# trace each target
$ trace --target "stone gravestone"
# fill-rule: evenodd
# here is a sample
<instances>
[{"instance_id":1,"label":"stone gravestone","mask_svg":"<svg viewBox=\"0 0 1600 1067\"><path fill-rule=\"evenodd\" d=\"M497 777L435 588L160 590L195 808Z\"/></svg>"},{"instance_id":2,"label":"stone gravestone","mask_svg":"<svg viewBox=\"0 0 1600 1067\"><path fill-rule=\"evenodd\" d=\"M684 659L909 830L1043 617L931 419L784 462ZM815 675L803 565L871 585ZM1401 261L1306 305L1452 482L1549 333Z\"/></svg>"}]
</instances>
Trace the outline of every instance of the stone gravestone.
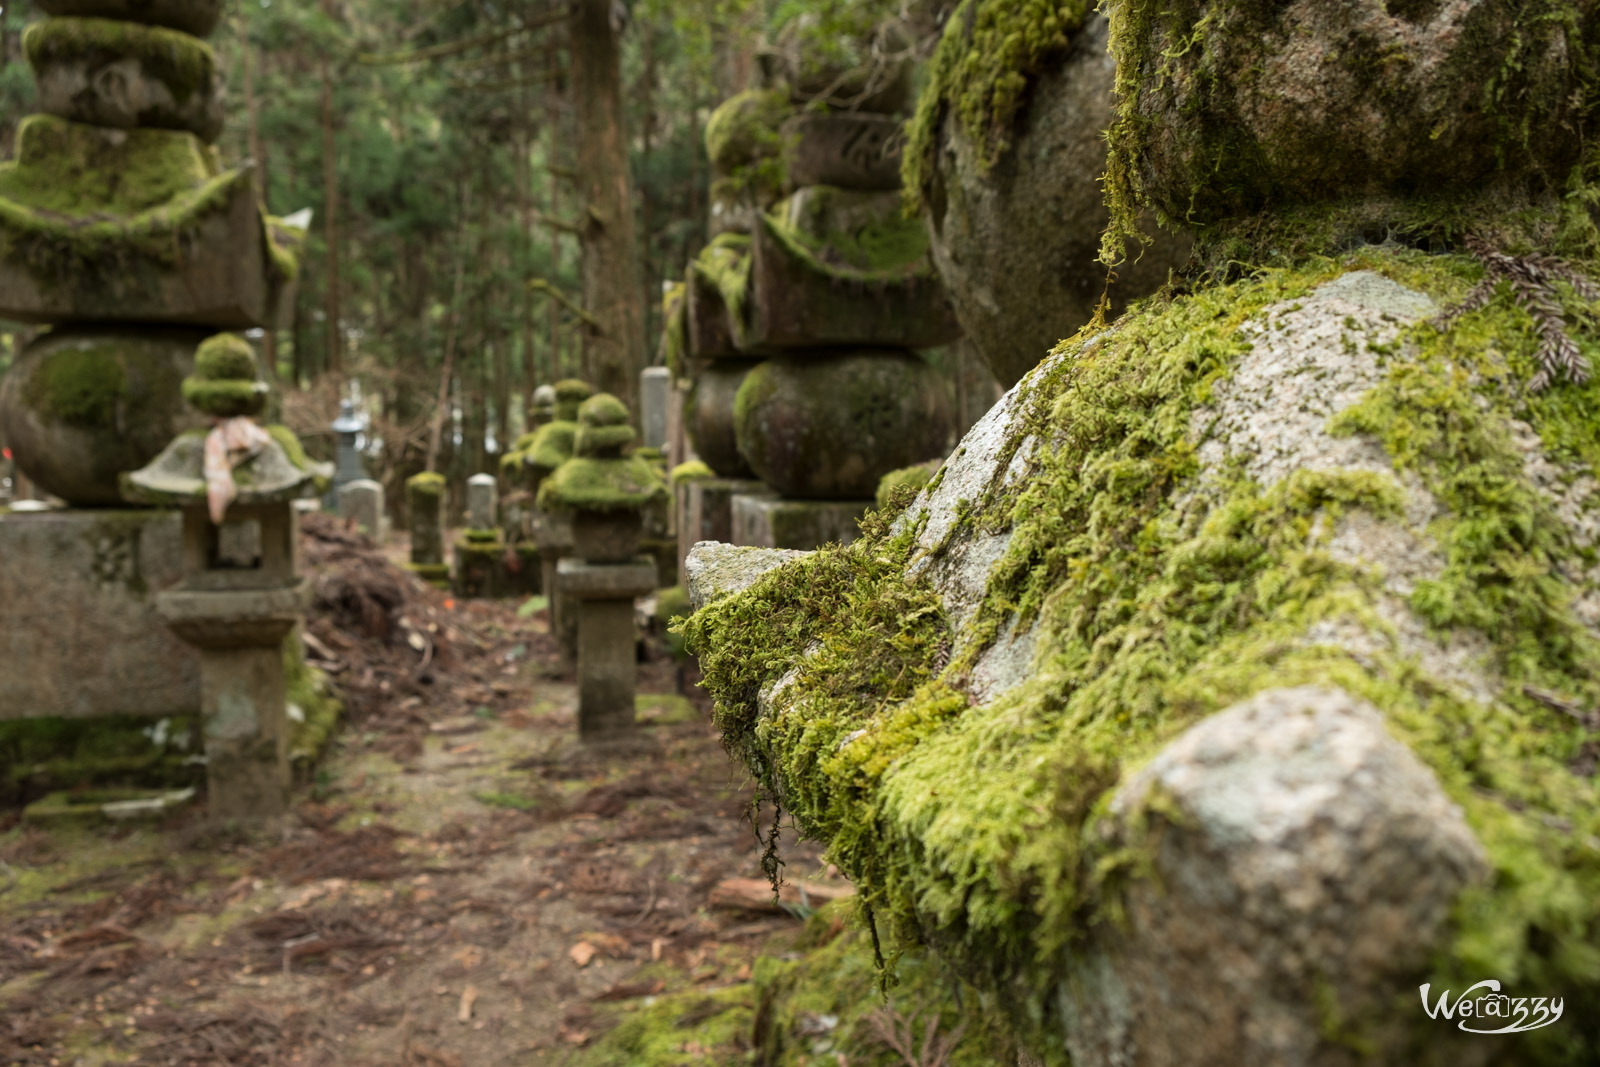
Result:
<instances>
[{"instance_id":1,"label":"stone gravestone","mask_svg":"<svg viewBox=\"0 0 1600 1067\"><path fill-rule=\"evenodd\" d=\"M382 484L370 479L358 479L346 483L339 488L339 513L342 518L355 521L356 526L376 541L381 541L385 535L384 494Z\"/></svg>"},{"instance_id":2,"label":"stone gravestone","mask_svg":"<svg viewBox=\"0 0 1600 1067\"><path fill-rule=\"evenodd\" d=\"M488 530L496 527L496 517L497 485L494 477L488 474L480 473L469 478L467 488L468 526L475 530Z\"/></svg>"},{"instance_id":3,"label":"stone gravestone","mask_svg":"<svg viewBox=\"0 0 1600 1067\"><path fill-rule=\"evenodd\" d=\"M406 481L406 497L409 514L410 542L410 561L407 568L434 585L448 584L449 569L444 560L443 496L446 485L444 476L436 472L421 472Z\"/></svg>"},{"instance_id":4,"label":"stone gravestone","mask_svg":"<svg viewBox=\"0 0 1600 1067\"><path fill-rule=\"evenodd\" d=\"M647 367L641 373L640 389L641 403L641 442L645 447L664 449L668 442L668 407L671 396L671 372L665 367Z\"/></svg>"}]
</instances>

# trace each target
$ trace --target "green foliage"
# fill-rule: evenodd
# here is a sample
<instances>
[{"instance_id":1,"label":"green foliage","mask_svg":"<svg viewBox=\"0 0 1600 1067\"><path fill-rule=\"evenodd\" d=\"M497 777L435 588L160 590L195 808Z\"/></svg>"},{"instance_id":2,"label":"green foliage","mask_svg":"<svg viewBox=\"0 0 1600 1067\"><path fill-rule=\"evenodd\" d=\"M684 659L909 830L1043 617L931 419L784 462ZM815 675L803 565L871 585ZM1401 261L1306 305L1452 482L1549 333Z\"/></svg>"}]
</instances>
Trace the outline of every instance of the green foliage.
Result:
<instances>
[{"instance_id":1,"label":"green foliage","mask_svg":"<svg viewBox=\"0 0 1600 1067\"><path fill-rule=\"evenodd\" d=\"M965 0L948 19L908 131L902 166L905 193L915 207L926 210L931 192L941 127L950 115L975 148L980 167L990 169L1010 150L1012 133L1025 106L1031 77L1070 46L1070 35L1082 26L1095 6L1086 0Z\"/></svg>"},{"instance_id":2,"label":"green foliage","mask_svg":"<svg viewBox=\"0 0 1600 1067\"><path fill-rule=\"evenodd\" d=\"M1496 706L1480 705L1396 650L1360 656L1304 638L1314 622L1345 619L1382 633L1377 575L1334 558L1324 542L1344 512L1395 515L1403 495L1388 473L1302 470L1266 489L1238 476L1199 478L1191 419L1250 343L1238 328L1249 318L1350 269L1374 269L1447 303L1465 293L1477 271L1471 260L1374 249L1342 262L1320 259L1179 299L1139 304L1117 323L1062 343L1057 361L1023 381L1018 399L1024 438L1049 441L1017 483L990 485L960 513L960 526L1011 532L980 605L956 636L923 578L906 578L914 530L869 520L859 541L792 561L688 619L681 629L699 658L727 746L860 888L882 927L903 945L922 943L1011 1014L1030 1047L1060 1049L1055 989L1066 979L1071 949L1121 912L1124 887L1151 870L1138 842L1117 836L1104 804L1124 774L1197 719L1274 685L1333 684L1378 706L1392 730L1432 769L1487 850L1496 876L1459 898L1450 938L1429 970L1433 982L1469 984L1485 974L1567 998L1569 1016L1592 1018L1600 1001L1600 800L1594 778L1571 767L1585 732L1529 691L1590 709L1600 702L1600 643L1573 613L1573 576L1588 572L1593 550L1575 542L1505 436L1509 418L1526 421L1555 454L1593 459L1600 383L1529 398L1505 384L1531 375L1538 339L1525 313L1503 302L1461 317L1444 333L1420 324L1388 358L1387 378L1337 424L1373 436L1446 507L1431 531L1447 563L1436 580L1417 582L1411 607L1435 626L1475 631L1488 648L1487 672L1504 683ZM973 705L962 690L981 650L1029 629L1039 636L1030 679L985 703ZM1600 1043L1592 1025L1533 1036L1523 1050L1528 1063L1586 1063ZM1600 350L1600 336L1587 326L1578 337L1586 355Z\"/></svg>"}]
</instances>

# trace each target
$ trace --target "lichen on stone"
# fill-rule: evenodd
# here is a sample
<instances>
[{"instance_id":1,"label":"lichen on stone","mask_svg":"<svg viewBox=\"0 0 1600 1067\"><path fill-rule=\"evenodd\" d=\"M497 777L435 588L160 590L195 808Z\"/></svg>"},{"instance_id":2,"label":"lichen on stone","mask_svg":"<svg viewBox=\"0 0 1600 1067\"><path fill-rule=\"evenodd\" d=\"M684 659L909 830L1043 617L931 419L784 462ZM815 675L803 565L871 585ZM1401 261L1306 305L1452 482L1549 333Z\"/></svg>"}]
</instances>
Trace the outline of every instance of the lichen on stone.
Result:
<instances>
[{"instance_id":1,"label":"lichen on stone","mask_svg":"<svg viewBox=\"0 0 1600 1067\"><path fill-rule=\"evenodd\" d=\"M715 472L701 460L693 460L684 462L673 468L670 474L670 480L674 486L685 484L694 481L712 479L716 477Z\"/></svg>"}]
</instances>

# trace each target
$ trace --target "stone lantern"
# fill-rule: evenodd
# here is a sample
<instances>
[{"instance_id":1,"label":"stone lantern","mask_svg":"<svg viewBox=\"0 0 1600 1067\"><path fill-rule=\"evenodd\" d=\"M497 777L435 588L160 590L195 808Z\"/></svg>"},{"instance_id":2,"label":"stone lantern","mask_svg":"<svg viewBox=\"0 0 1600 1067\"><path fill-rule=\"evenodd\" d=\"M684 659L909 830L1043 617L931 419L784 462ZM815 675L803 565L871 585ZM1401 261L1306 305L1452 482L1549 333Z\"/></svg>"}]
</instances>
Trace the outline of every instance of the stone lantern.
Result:
<instances>
[{"instance_id":1,"label":"stone lantern","mask_svg":"<svg viewBox=\"0 0 1600 1067\"><path fill-rule=\"evenodd\" d=\"M624 453L635 437L623 403L606 393L588 399L580 409L574 457L557 468L539 489L540 509L569 517L574 555L559 561L555 586L572 604L576 616L580 738L586 742L616 740L633 729L636 686L634 600L656 589L656 566L650 557L637 555L645 510L667 498L666 486L658 472L644 459Z\"/></svg>"},{"instance_id":2,"label":"stone lantern","mask_svg":"<svg viewBox=\"0 0 1600 1067\"><path fill-rule=\"evenodd\" d=\"M336 468L333 481L335 490L349 482L367 479L367 475L361 458L360 439L367 426L366 420L355 413L353 402L347 399L341 402L339 417L334 420L330 427L336 436Z\"/></svg>"},{"instance_id":3,"label":"stone lantern","mask_svg":"<svg viewBox=\"0 0 1600 1067\"><path fill-rule=\"evenodd\" d=\"M248 344L235 334L219 334L203 342L197 350L195 375L183 381L184 400L210 419L212 428L181 433L148 466L121 476L123 494L130 501L181 508L183 536L182 582L157 596L157 611L176 636L200 650L201 708L206 751L209 806L214 817L262 816L282 812L288 803L289 776L283 640L301 620L309 590L298 572L297 518L291 501L316 495L330 481L332 465L308 462L294 435L281 425L263 429L254 420L266 399L266 386L255 379L254 359Z\"/></svg>"},{"instance_id":4,"label":"stone lantern","mask_svg":"<svg viewBox=\"0 0 1600 1067\"><path fill-rule=\"evenodd\" d=\"M573 549L573 537L570 523L565 513L549 511L538 501L543 482L562 464L573 456L579 408L591 395L592 388L579 379L565 379L553 385L554 418L539 429L526 451L525 462L528 489L533 493L536 506L531 521L533 540L538 550L541 570L541 585L549 599L551 628L560 641L563 653L569 660L575 655L576 629L556 580L556 573L560 559Z\"/></svg>"}]
</instances>

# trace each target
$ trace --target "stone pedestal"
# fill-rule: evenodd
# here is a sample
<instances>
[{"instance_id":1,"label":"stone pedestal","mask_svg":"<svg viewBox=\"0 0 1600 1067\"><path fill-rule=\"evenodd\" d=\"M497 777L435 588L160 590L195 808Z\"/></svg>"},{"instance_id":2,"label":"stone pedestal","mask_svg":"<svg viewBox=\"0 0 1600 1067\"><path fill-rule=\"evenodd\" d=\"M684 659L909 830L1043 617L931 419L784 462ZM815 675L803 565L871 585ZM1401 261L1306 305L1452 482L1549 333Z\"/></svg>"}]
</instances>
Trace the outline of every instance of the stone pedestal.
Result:
<instances>
[{"instance_id":1,"label":"stone pedestal","mask_svg":"<svg viewBox=\"0 0 1600 1067\"><path fill-rule=\"evenodd\" d=\"M454 573L452 587L457 596L465 599L496 598L507 595L504 559L506 544L497 530L472 529L465 532L453 545Z\"/></svg>"},{"instance_id":2,"label":"stone pedestal","mask_svg":"<svg viewBox=\"0 0 1600 1067\"><path fill-rule=\"evenodd\" d=\"M776 497L770 494L737 494L731 499L732 543L741 546L809 550L830 542L851 543L859 534L858 522L874 504L873 500L801 500Z\"/></svg>"},{"instance_id":3,"label":"stone pedestal","mask_svg":"<svg viewBox=\"0 0 1600 1067\"><path fill-rule=\"evenodd\" d=\"M176 510L72 510L0 514L0 720L54 716L76 718L122 715L156 718L194 715L201 706L199 653L168 630L157 613L155 597L181 580L181 521Z\"/></svg>"},{"instance_id":4,"label":"stone pedestal","mask_svg":"<svg viewBox=\"0 0 1600 1067\"><path fill-rule=\"evenodd\" d=\"M665 367L647 367L641 371L640 389L641 422L639 443L643 446L665 450L669 442L668 412L672 396L671 372Z\"/></svg>"},{"instance_id":5,"label":"stone pedestal","mask_svg":"<svg viewBox=\"0 0 1600 1067\"><path fill-rule=\"evenodd\" d=\"M587 743L614 741L635 729L636 662L634 600L655 590L656 566L649 557L638 557L628 563L596 564L576 559L562 559L557 569L557 585L577 615L577 652L579 691L579 735Z\"/></svg>"},{"instance_id":6,"label":"stone pedestal","mask_svg":"<svg viewBox=\"0 0 1600 1067\"><path fill-rule=\"evenodd\" d=\"M776 495L759 481L751 479L703 479L690 483L686 488L685 527L680 533L680 543L685 544L683 555L697 542L708 540L730 543L741 543L736 541L733 514L733 500L739 496L776 499Z\"/></svg>"},{"instance_id":7,"label":"stone pedestal","mask_svg":"<svg viewBox=\"0 0 1600 1067\"><path fill-rule=\"evenodd\" d=\"M563 658L569 663L575 658L577 638L576 619L568 607L566 596L557 579L558 565L573 549L573 535L570 515L540 511L534 515L534 542L537 548L540 562L542 587L546 591L551 629L560 642Z\"/></svg>"},{"instance_id":8,"label":"stone pedestal","mask_svg":"<svg viewBox=\"0 0 1600 1067\"><path fill-rule=\"evenodd\" d=\"M368 478L348 482L339 488L339 513L342 518L354 521L359 529L366 533L376 541L382 541L385 533L384 502L384 492L381 484Z\"/></svg>"}]
</instances>

